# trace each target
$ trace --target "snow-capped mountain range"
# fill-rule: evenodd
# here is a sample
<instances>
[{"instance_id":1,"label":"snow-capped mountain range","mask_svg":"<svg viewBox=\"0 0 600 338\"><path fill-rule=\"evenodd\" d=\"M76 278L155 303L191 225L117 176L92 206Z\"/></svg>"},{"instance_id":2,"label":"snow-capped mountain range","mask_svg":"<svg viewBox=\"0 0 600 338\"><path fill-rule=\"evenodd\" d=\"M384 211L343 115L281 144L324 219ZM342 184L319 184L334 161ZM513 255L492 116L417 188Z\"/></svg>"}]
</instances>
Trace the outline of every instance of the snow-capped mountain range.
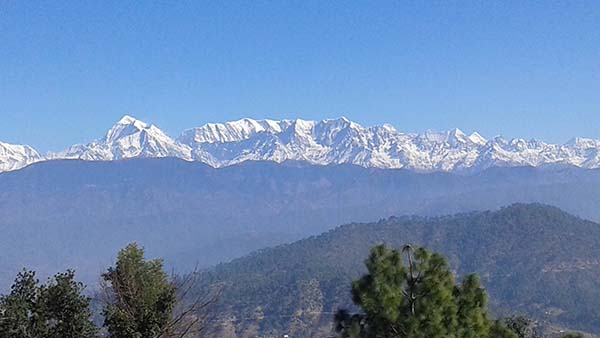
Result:
<instances>
[{"instance_id":1,"label":"snow-capped mountain range","mask_svg":"<svg viewBox=\"0 0 600 338\"><path fill-rule=\"evenodd\" d=\"M43 159L36 150L31 147L24 145L16 145L0 142L0 172L15 170L39 161Z\"/></svg>"},{"instance_id":2,"label":"snow-capped mountain range","mask_svg":"<svg viewBox=\"0 0 600 338\"><path fill-rule=\"evenodd\" d=\"M364 127L345 118L329 119L320 121L286 120L281 121L244 119L225 123L211 123L185 131L176 139L170 137L157 127L125 115L102 138L86 144L77 144L63 151L42 156L29 146L0 143L0 172L15 170L36 162L55 159L78 159L92 161L106 161L142 157L148 158L175 157L188 161L199 161L215 167L223 167L247 161L271 161L280 162L291 160L320 165L351 163L359 166L391 169L402 168L418 171L474 172L495 166L520 166L569 165L592 169L600 167L600 140L576 138L563 145L546 143L536 140L493 138L488 140L477 133L468 135L456 129L447 132L403 133L388 125Z\"/></svg>"}]
</instances>

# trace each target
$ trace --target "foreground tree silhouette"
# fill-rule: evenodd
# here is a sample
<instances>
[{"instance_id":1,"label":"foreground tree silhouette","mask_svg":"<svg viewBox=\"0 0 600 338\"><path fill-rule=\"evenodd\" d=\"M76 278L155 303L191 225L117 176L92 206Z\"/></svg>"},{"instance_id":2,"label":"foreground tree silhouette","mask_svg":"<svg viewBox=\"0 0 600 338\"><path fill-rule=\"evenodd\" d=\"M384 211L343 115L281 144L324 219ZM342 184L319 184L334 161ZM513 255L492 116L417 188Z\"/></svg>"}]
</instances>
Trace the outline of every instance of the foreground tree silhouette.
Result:
<instances>
[{"instance_id":1,"label":"foreground tree silhouette","mask_svg":"<svg viewBox=\"0 0 600 338\"><path fill-rule=\"evenodd\" d=\"M195 272L188 277L177 281L168 277L163 268L162 260L144 260L144 250L135 244L131 244L119 252L116 266L110 268L103 276L103 285L105 306L103 313L105 317L105 327L110 338L181 338L196 335L203 329L202 325L206 315L206 310L217 298L199 297L192 301L182 302L177 301L188 297L188 293L194 285Z\"/></svg>"},{"instance_id":2,"label":"foreground tree silhouette","mask_svg":"<svg viewBox=\"0 0 600 338\"><path fill-rule=\"evenodd\" d=\"M363 313L352 315L343 309L336 314L336 328L343 338L392 338L435 338L440 337L473 338L516 338L516 335L498 322L490 319L487 309L487 296L476 275L468 275L461 285L457 285L446 261L441 255L430 252L422 248L414 249L410 246L403 247L403 253L381 245L373 248L366 262L368 273L352 285L353 302L362 309Z\"/></svg>"},{"instance_id":3,"label":"foreground tree silhouette","mask_svg":"<svg viewBox=\"0 0 600 338\"><path fill-rule=\"evenodd\" d=\"M83 284L75 282L73 270L57 274L44 285L40 285L33 271L24 271L18 274L10 294L0 298L0 338L91 338L96 336L96 329L90 319L91 313L89 307L90 299L82 295L84 288Z\"/></svg>"}]
</instances>

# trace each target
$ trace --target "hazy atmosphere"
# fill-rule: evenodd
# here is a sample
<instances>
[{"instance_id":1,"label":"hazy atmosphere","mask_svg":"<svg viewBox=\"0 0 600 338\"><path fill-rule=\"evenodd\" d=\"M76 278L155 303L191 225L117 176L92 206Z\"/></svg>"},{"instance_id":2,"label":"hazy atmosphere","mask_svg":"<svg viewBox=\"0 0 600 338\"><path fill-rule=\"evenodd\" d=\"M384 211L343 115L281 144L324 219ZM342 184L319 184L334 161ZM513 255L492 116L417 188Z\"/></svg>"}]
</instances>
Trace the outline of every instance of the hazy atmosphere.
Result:
<instances>
[{"instance_id":1,"label":"hazy atmosphere","mask_svg":"<svg viewBox=\"0 0 600 338\"><path fill-rule=\"evenodd\" d=\"M591 1L442 1L68 1L0 1L0 338L600 338L600 3Z\"/></svg>"}]
</instances>

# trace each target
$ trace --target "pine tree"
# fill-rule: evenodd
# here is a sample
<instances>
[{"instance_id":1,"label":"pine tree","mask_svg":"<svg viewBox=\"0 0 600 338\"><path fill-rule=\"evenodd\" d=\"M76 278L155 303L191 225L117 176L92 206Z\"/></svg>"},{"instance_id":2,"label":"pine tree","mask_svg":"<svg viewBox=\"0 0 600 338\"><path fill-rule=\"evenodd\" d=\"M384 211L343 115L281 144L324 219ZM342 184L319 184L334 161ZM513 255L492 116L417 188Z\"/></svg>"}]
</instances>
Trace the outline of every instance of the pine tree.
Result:
<instances>
[{"instance_id":1,"label":"pine tree","mask_svg":"<svg viewBox=\"0 0 600 338\"><path fill-rule=\"evenodd\" d=\"M468 275L463 281L460 287L456 288L454 296L458 304L457 318L458 320L459 336L466 338L478 338L477 333L484 332L489 332L490 328L492 324L488 317L487 308L487 295L485 291L481 286L478 275Z\"/></svg>"},{"instance_id":2,"label":"pine tree","mask_svg":"<svg viewBox=\"0 0 600 338\"><path fill-rule=\"evenodd\" d=\"M352 284L353 301L362 309L362 313L352 315L342 309L336 316L336 326L342 337L353 338L439 338L515 338L516 336L500 323L490 320L487 310L487 296L476 275L467 276L461 285L456 285L453 275L444 257L421 248L414 249L410 246L405 246L401 252L380 245L373 248L366 262L368 273Z\"/></svg>"}]
</instances>

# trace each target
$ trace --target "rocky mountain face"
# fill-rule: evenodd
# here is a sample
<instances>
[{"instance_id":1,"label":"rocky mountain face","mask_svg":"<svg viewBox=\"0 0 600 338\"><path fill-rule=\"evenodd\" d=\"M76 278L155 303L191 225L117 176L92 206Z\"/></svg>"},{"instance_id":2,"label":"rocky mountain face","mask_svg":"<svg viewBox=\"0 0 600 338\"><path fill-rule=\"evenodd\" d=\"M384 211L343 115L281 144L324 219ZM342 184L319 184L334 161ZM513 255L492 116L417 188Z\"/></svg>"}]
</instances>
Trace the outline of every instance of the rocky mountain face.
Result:
<instances>
[{"instance_id":1,"label":"rocky mountain face","mask_svg":"<svg viewBox=\"0 0 600 338\"><path fill-rule=\"evenodd\" d=\"M495 166L525 166L566 165L592 169L600 167L600 140L576 138L563 145L546 143L536 140L493 138L488 140L475 132L469 136L457 129L446 132L427 132L419 134L401 133L389 125L364 127L345 118L331 119L319 121L291 120L260 120L246 119L224 123L212 123L185 131L176 139L170 137L154 125L150 125L126 115L111 128L104 137L84 145L79 144L57 153L51 153L43 157L30 147L2 145L0 149L0 171L16 170L36 161L54 159L79 159L91 161L133 158L151 158L174 157L204 163L217 168L248 161L301 161L316 165L351 164L367 167L391 169L408 169L421 172L477 172Z\"/></svg>"}]
</instances>

